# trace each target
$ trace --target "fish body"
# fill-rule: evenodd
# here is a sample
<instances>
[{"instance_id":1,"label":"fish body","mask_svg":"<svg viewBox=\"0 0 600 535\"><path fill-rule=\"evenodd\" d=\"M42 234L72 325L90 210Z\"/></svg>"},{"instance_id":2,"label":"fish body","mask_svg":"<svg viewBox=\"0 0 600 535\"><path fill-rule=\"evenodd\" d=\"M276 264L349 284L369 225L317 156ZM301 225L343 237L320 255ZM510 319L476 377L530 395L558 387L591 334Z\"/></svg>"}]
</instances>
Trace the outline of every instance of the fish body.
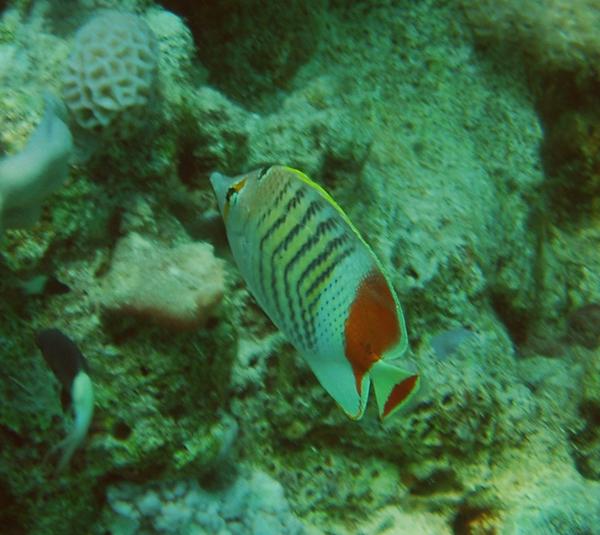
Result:
<instances>
[{"instance_id":1,"label":"fish body","mask_svg":"<svg viewBox=\"0 0 600 535\"><path fill-rule=\"evenodd\" d=\"M87 361L75 343L67 336L58 329L46 329L39 332L36 336L36 343L40 349L45 360L61 384L64 390L68 395L73 408L74 420L72 428L65 439L55 447L63 450L58 466L58 471L62 471L68 464L75 451L85 439L93 416L94 406L94 396L93 385L88 373Z\"/></svg>"},{"instance_id":2,"label":"fish body","mask_svg":"<svg viewBox=\"0 0 600 535\"><path fill-rule=\"evenodd\" d=\"M47 196L61 186L68 176L69 164L73 149L73 140L70 130L61 117L62 105L57 99L48 95L46 99L46 109L43 118L23 149L16 154L0 159L0 232L5 228L27 228L34 224L40 215L42 202Z\"/></svg>"},{"instance_id":3,"label":"fish body","mask_svg":"<svg viewBox=\"0 0 600 535\"><path fill-rule=\"evenodd\" d=\"M231 250L241 273L254 297L274 323L304 357L322 385L351 418L358 419L364 412L372 379L381 418L388 417L413 398L420 381L419 374L390 362L406 355L408 344L405 322L398 299L378 260L348 217L325 190L298 170L282 166L273 166L232 178L213 172L211 180L224 221Z\"/></svg>"}]
</instances>

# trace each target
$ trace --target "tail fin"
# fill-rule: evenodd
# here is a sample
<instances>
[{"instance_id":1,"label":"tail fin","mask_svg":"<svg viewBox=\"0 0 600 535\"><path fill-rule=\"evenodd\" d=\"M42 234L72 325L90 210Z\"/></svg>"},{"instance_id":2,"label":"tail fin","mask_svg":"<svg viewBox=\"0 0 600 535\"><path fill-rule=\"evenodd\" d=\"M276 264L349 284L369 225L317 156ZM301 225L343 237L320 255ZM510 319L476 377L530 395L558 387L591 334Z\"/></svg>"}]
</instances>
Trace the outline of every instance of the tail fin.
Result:
<instances>
[{"instance_id":1,"label":"tail fin","mask_svg":"<svg viewBox=\"0 0 600 535\"><path fill-rule=\"evenodd\" d=\"M72 388L72 399L74 415L73 427L67 436L57 447L62 449L62 454L58 465L57 472L62 472L67 466L76 449L82 444L86 436L92 420L94 409L94 398L93 387L90 377L84 372L80 371L75 377Z\"/></svg>"},{"instance_id":2,"label":"tail fin","mask_svg":"<svg viewBox=\"0 0 600 535\"><path fill-rule=\"evenodd\" d=\"M383 420L390 416L406 405L410 400L414 398L420 384L420 377L417 373L400 368L395 365L386 362L380 359L371 367L370 376L372 380L379 412L379 416Z\"/></svg>"}]
</instances>

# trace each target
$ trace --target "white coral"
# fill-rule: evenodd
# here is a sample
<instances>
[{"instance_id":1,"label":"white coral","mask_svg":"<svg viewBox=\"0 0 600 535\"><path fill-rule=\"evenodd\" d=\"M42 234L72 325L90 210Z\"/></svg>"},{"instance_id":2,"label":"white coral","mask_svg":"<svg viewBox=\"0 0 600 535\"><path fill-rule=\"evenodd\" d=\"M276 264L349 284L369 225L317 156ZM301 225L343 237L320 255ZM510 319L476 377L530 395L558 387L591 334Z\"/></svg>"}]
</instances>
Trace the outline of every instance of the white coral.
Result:
<instances>
[{"instance_id":1,"label":"white coral","mask_svg":"<svg viewBox=\"0 0 600 535\"><path fill-rule=\"evenodd\" d=\"M142 18L134 14L111 11L104 11L95 16L78 30L64 76L63 97L76 123L84 130L98 132L110 127L118 128L125 135L144 123L148 105L154 93L157 73L158 51L155 36Z\"/></svg>"}]
</instances>

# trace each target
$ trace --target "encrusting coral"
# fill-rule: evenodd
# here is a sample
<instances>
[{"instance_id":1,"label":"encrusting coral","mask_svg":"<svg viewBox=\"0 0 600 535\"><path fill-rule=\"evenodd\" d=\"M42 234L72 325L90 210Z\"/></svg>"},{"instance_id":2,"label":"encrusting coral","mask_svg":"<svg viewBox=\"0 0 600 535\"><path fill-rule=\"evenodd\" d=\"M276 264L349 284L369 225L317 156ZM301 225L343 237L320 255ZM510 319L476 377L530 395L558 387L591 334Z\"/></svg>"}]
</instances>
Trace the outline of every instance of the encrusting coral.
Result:
<instances>
[{"instance_id":1,"label":"encrusting coral","mask_svg":"<svg viewBox=\"0 0 600 535\"><path fill-rule=\"evenodd\" d=\"M124 534L189 526L249 526L248 501L240 498L237 519L221 516L227 485L214 494L208 484L227 475L264 487L247 477L249 464L269 476L268 487L284 489L291 509L302 521L316 523L322 532L379 534L450 533L598 533L598 352L593 315L577 318L581 307L598 301L598 220L547 224L548 235L536 234L534 207L543 215L549 163L539 153L548 135L529 83L538 71L562 73L562 66L584 75L593 70L593 34L583 54L570 35L541 31L547 20L517 6L509 13L521 32L509 35L514 56L481 35L507 27L479 24L463 8L476 2L320 2L312 8L296 1L284 21L307 13L306 26L281 27L277 4L256 16L248 6L227 12L206 5L190 20L195 40L183 19L165 10L193 3L164 0L161 8L146 0L83 0L69 3L13 0L0 17L0 72L15 75L23 87L0 83L1 145L12 147L32 129L31 95L61 84L71 36L97 6L128 6L150 27L158 42L159 116L141 135L124 140L105 136L104 159L74 168L77 178L55 193L51 214L35 230L4 233L0 310L0 357L4 366L0 394L13 401L0 407L1 524L16 533L51 534L68 527L77 533L116 533L121 519ZM211 171L233 174L276 163L294 165L322 183L341 203L385 266L406 312L410 345L425 385L413 408L382 427L371 404L360 424L347 419L252 300L229 256L207 179ZM62 437L54 422L61 413L58 396L35 352L30 330L50 325L69 329L80 343L94 373L95 415L86 444L74 454L67 476L52 480L42 456ZM525 345L536 321L564 336L550 359ZM567 147L594 169L597 134L586 119ZM54 275L68 290L23 295L16 279ZM456 349L436 346L430 335L437 332L470 333ZM563 44L524 50L523 44L554 38ZM244 31L225 43L211 37L227 38L231 19ZM225 451L241 475L231 474L221 461ZM216 23L203 37L202 10ZM566 102L557 98L545 103L558 114ZM590 2L573 5L579 26L587 21L578 16ZM595 178L577 191L598 193Z\"/></svg>"}]
</instances>

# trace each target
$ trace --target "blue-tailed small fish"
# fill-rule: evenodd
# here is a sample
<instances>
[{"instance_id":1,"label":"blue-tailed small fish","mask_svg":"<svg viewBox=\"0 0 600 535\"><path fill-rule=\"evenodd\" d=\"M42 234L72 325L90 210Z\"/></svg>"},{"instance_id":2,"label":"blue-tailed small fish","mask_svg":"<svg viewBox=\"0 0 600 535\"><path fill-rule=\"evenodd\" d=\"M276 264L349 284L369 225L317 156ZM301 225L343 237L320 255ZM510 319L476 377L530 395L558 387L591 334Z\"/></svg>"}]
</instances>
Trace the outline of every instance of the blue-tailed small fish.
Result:
<instances>
[{"instance_id":1,"label":"blue-tailed small fish","mask_svg":"<svg viewBox=\"0 0 600 535\"><path fill-rule=\"evenodd\" d=\"M380 417L386 419L414 398L420 382L419 374L392 361L404 356L408 348L407 332L399 301L379 261L345 213L325 190L298 170L283 166L271 166L232 178L214 172L210 177L224 221L231 250L241 273L254 297L274 323L304 357L323 387L352 419L360 419L365 410L372 379Z\"/></svg>"}]
</instances>

